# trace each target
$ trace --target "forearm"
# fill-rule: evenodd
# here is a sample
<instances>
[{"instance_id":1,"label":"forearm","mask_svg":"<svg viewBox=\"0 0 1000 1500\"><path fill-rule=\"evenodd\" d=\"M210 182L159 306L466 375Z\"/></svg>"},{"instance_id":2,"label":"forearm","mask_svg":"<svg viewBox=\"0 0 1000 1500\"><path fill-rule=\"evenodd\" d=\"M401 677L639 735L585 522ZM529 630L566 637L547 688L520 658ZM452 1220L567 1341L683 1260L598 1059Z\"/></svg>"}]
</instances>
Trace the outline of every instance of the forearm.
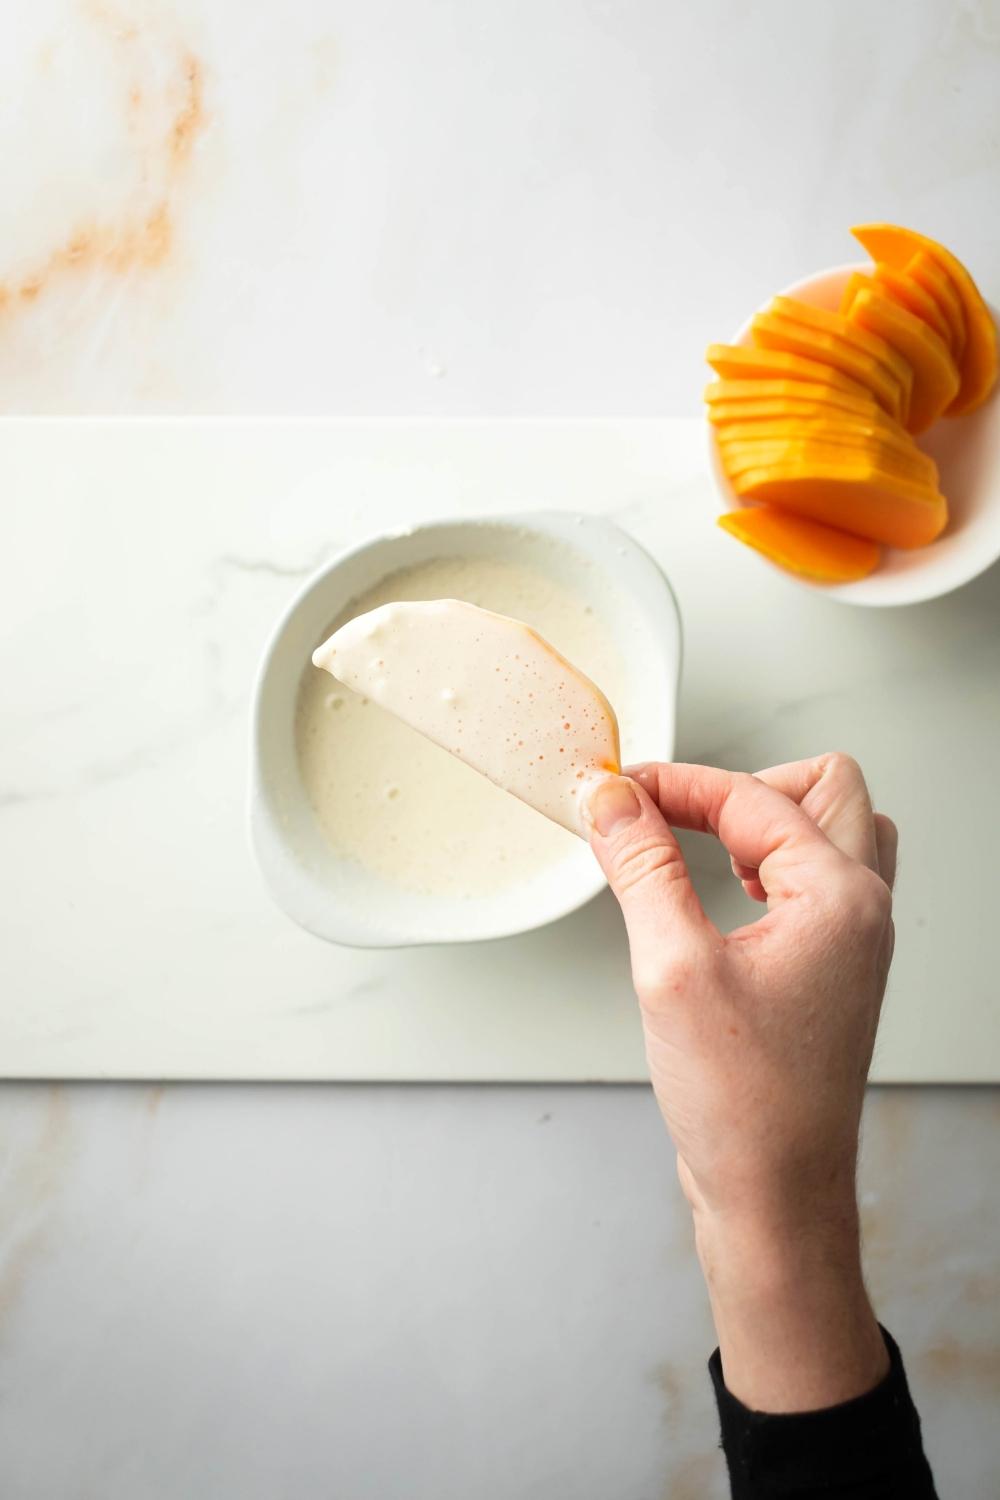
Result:
<instances>
[{"instance_id":1,"label":"forearm","mask_svg":"<svg viewBox=\"0 0 1000 1500\"><path fill-rule=\"evenodd\" d=\"M937 1500L932 1475L924 1457L919 1419L911 1401L899 1351L877 1323L863 1284L856 1205L851 1195L834 1211L789 1222L726 1222L696 1214L696 1238L721 1346L710 1362L734 1500L777 1500L778 1496L822 1497L826 1500L876 1500L905 1494L909 1500Z\"/></svg>"},{"instance_id":2,"label":"forearm","mask_svg":"<svg viewBox=\"0 0 1000 1500\"><path fill-rule=\"evenodd\" d=\"M888 1355L862 1280L857 1213L853 1198L817 1217L765 1221L695 1217L696 1242L710 1297L727 1388L748 1408L774 1413L812 1411L843 1402L871 1390L888 1372Z\"/></svg>"}]
</instances>

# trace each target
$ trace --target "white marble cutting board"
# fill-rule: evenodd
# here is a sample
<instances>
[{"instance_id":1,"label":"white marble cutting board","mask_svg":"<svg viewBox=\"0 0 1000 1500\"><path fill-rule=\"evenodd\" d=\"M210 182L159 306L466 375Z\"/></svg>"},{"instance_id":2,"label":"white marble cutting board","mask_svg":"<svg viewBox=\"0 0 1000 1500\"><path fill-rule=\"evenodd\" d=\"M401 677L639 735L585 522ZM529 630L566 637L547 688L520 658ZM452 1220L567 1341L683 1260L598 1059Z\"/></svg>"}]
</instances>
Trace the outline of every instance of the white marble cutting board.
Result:
<instances>
[{"instance_id":1,"label":"white marble cutting board","mask_svg":"<svg viewBox=\"0 0 1000 1500\"><path fill-rule=\"evenodd\" d=\"M7 1076L107 1077L632 1080L644 1073L618 913L609 897L547 931L482 947L377 953L335 949L301 932L271 906L248 856L244 828L248 691L269 624L302 578L334 550L374 529L434 515L547 507L585 508L614 516L662 560L679 598L687 639L677 755L745 769L830 748L849 749L865 763L876 799L902 826L897 956L874 1072L883 1081L1000 1079L1000 1009L990 943L995 887L996 747L1000 739L1000 571L932 605L887 612L847 609L796 587L715 529L699 422L349 423L318 421L7 421L0 449L4 536L0 566L0 1067ZM695 837L686 842L704 900L717 920L733 926L749 909L712 845Z\"/></svg>"}]
</instances>

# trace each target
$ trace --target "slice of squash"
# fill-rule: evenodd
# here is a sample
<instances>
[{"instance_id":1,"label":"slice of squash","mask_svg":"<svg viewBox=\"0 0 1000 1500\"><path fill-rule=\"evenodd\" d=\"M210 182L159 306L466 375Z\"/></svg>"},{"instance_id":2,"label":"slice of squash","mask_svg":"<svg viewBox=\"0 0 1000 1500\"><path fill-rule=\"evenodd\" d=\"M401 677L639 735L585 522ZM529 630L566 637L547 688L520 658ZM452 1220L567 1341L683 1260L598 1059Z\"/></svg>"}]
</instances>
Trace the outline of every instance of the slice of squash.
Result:
<instances>
[{"instance_id":1,"label":"slice of squash","mask_svg":"<svg viewBox=\"0 0 1000 1500\"><path fill-rule=\"evenodd\" d=\"M873 277L862 272L852 272L845 286L840 305L840 314L846 318L849 314L855 296L860 289L871 289L875 284Z\"/></svg>"},{"instance_id":2,"label":"slice of squash","mask_svg":"<svg viewBox=\"0 0 1000 1500\"><path fill-rule=\"evenodd\" d=\"M789 436L824 434L871 437L891 445L908 454L915 454L925 457L908 434L884 414L871 419L867 414L839 411L835 408L821 408L809 415L781 412L767 419L751 419L744 422L733 422L721 425L716 434L719 441L731 441L745 433L755 438L764 435Z\"/></svg>"},{"instance_id":3,"label":"slice of squash","mask_svg":"<svg viewBox=\"0 0 1000 1500\"><path fill-rule=\"evenodd\" d=\"M718 526L788 571L828 584L848 583L866 577L877 567L881 551L876 543L788 512L767 506L745 507L718 517Z\"/></svg>"},{"instance_id":4,"label":"slice of squash","mask_svg":"<svg viewBox=\"0 0 1000 1500\"><path fill-rule=\"evenodd\" d=\"M877 290L861 289L855 298L850 317L861 326L891 342L905 356L914 373L907 428L912 433L924 432L948 407L959 391L959 374L948 347L924 321Z\"/></svg>"},{"instance_id":5,"label":"slice of squash","mask_svg":"<svg viewBox=\"0 0 1000 1500\"><path fill-rule=\"evenodd\" d=\"M954 255L932 239L900 226L877 223L852 227L852 234L875 261L882 261L919 279L913 265L914 258L922 251L932 257L944 271L958 295L964 316L966 335L965 346L959 357L960 389L949 409L949 415L959 415L974 409L986 399L996 382L998 371L997 333L992 315L969 272Z\"/></svg>"},{"instance_id":6,"label":"slice of squash","mask_svg":"<svg viewBox=\"0 0 1000 1500\"><path fill-rule=\"evenodd\" d=\"M898 460L896 455L880 450L857 449L844 446L798 450L787 447L768 448L764 445L754 445L743 451L729 449L720 458L728 481L735 491L742 478L750 472L783 472L790 467L814 469L830 464L838 468L855 463L874 465L880 472L930 491L937 490L934 475Z\"/></svg>"},{"instance_id":7,"label":"slice of squash","mask_svg":"<svg viewBox=\"0 0 1000 1500\"><path fill-rule=\"evenodd\" d=\"M839 473L858 465L874 467L881 474L928 492L934 492L937 486L926 474L893 461L893 457L880 452L845 449L822 449L795 451L785 448L762 451L758 448L741 453L728 453L723 460L727 481L735 494L742 495L741 485L748 474L782 474L791 470L797 473L819 471L831 466Z\"/></svg>"},{"instance_id":8,"label":"slice of squash","mask_svg":"<svg viewBox=\"0 0 1000 1500\"><path fill-rule=\"evenodd\" d=\"M859 419L837 422L821 417L808 419L780 417L775 419L724 424L716 430L716 437L720 450L739 443L807 440L850 446L877 444L900 455L914 466L930 474L937 474L932 459L920 451L905 432Z\"/></svg>"},{"instance_id":9,"label":"slice of squash","mask_svg":"<svg viewBox=\"0 0 1000 1500\"><path fill-rule=\"evenodd\" d=\"M872 464L881 471L898 475L929 489L936 488L935 474L921 454L915 462L897 451L868 440L848 444L812 439L778 439L730 444L719 449L720 462L728 478L733 481L748 470L769 467L781 468L791 464L807 466L831 464L836 465L849 465L856 462Z\"/></svg>"},{"instance_id":10,"label":"slice of squash","mask_svg":"<svg viewBox=\"0 0 1000 1500\"><path fill-rule=\"evenodd\" d=\"M840 413L866 418L871 414L864 410L855 412L823 402L784 400L765 400L757 402L742 400L730 402L714 402L705 409L709 421L717 431L734 422L742 423L760 420L773 420L783 418L821 418ZM888 424L892 419L875 404L872 409L881 415Z\"/></svg>"},{"instance_id":11,"label":"slice of squash","mask_svg":"<svg viewBox=\"0 0 1000 1500\"><path fill-rule=\"evenodd\" d=\"M941 265L927 251L919 251L908 264L906 273L935 301L949 330L948 343L954 359L961 366L967 340L966 317L959 294Z\"/></svg>"},{"instance_id":12,"label":"slice of squash","mask_svg":"<svg viewBox=\"0 0 1000 1500\"><path fill-rule=\"evenodd\" d=\"M784 399L828 403L844 409L868 412L879 409L873 395L859 388L856 394L841 389L828 383L792 380L747 379L743 380L718 380L710 383L705 389L704 398L709 405L740 400Z\"/></svg>"},{"instance_id":13,"label":"slice of squash","mask_svg":"<svg viewBox=\"0 0 1000 1500\"><path fill-rule=\"evenodd\" d=\"M769 309L777 315L833 335L859 347L889 369L905 390L912 379L905 357L882 337L860 328L840 313L795 299L778 295L773 299Z\"/></svg>"},{"instance_id":14,"label":"slice of squash","mask_svg":"<svg viewBox=\"0 0 1000 1500\"><path fill-rule=\"evenodd\" d=\"M772 314L760 313L753 318L751 326L753 339L759 347L827 363L832 368L868 388L884 408L901 421L905 416L904 391L896 377L880 362L862 350L833 335Z\"/></svg>"},{"instance_id":15,"label":"slice of squash","mask_svg":"<svg viewBox=\"0 0 1000 1500\"><path fill-rule=\"evenodd\" d=\"M805 358L784 351L747 346L711 344L706 353L706 362L724 379L794 379L834 386L844 392L868 399L872 399L872 391L866 385L850 378L828 364L813 358Z\"/></svg>"},{"instance_id":16,"label":"slice of squash","mask_svg":"<svg viewBox=\"0 0 1000 1500\"><path fill-rule=\"evenodd\" d=\"M910 312L922 318L955 354L950 326L938 301L928 290L904 271L900 271L881 261L874 268L873 276L868 279Z\"/></svg>"},{"instance_id":17,"label":"slice of squash","mask_svg":"<svg viewBox=\"0 0 1000 1500\"><path fill-rule=\"evenodd\" d=\"M891 546L909 549L928 544L943 532L948 518L946 501L939 492L863 461L854 460L840 464L792 464L747 471L732 483L738 498L770 504Z\"/></svg>"},{"instance_id":18,"label":"slice of squash","mask_svg":"<svg viewBox=\"0 0 1000 1500\"><path fill-rule=\"evenodd\" d=\"M614 710L599 688L532 628L522 622L458 599L389 601L342 624L311 653L313 663L525 803L572 832L587 836L581 812L597 783L608 774L620 774L619 728Z\"/></svg>"}]
</instances>

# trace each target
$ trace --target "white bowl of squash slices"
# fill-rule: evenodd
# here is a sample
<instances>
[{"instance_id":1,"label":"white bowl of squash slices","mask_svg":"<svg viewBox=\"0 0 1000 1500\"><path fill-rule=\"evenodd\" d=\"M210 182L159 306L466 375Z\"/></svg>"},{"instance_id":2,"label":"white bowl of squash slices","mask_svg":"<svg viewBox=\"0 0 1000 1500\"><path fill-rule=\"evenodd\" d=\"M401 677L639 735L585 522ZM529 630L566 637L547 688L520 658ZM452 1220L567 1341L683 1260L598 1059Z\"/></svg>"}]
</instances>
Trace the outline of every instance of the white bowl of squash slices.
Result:
<instances>
[{"instance_id":1,"label":"white bowl of squash slices","mask_svg":"<svg viewBox=\"0 0 1000 1500\"><path fill-rule=\"evenodd\" d=\"M727 345L710 345L706 358L716 376L705 391L713 468L722 506L718 524L799 582L846 603L873 606L908 605L943 595L974 579L1000 558L1000 402L997 398L997 317L962 263L940 244L912 230L872 223L851 231L872 260L833 267L792 285L759 309Z\"/></svg>"}]
</instances>

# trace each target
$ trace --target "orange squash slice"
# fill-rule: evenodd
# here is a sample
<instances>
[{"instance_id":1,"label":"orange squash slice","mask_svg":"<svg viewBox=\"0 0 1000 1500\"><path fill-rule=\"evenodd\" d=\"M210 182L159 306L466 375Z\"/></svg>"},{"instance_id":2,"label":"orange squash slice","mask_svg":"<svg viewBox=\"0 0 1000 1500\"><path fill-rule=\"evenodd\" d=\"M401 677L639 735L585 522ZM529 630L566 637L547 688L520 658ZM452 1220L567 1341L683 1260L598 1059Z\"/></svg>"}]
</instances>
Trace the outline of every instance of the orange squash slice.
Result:
<instances>
[{"instance_id":1,"label":"orange squash slice","mask_svg":"<svg viewBox=\"0 0 1000 1500\"><path fill-rule=\"evenodd\" d=\"M716 439L721 452L735 444L806 441L852 446L878 445L897 454L913 466L929 474L936 475L936 468L932 460L918 449L906 433L898 429L858 420L841 423L828 420L822 417L803 420L784 417L778 419L728 423L716 429Z\"/></svg>"},{"instance_id":2,"label":"orange squash slice","mask_svg":"<svg viewBox=\"0 0 1000 1500\"><path fill-rule=\"evenodd\" d=\"M964 354L967 338L966 317L960 296L941 265L926 251L920 250L908 264L906 273L936 302L949 331L948 343L954 358L959 365Z\"/></svg>"},{"instance_id":3,"label":"orange squash slice","mask_svg":"<svg viewBox=\"0 0 1000 1500\"><path fill-rule=\"evenodd\" d=\"M875 284L874 277L858 271L852 272L845 286L840 303L840 314L846 319L849 315L851 306L858 291L862 289L871 289Z\"/></svg>"},{"instance_id":4,"label":"orange squash slice","mask_svg":"<svg viewBox=\"0 0 1000 1500\"><path fill-rule=\"evenodd\" d=\"M948 347L924 320L911 313L877 290L861 289L855 298L850 315L851 321L891 342L906 358L914 372L907 429L914 433L925 431L951 404L959 390L959 374Z\"/></svg>"},{"instance_id":5,"label":"orange squash slice","mask_svg":"<svg viewBox=\"0 0 1000 1500\"><path fill-rule=\"evenodd\" d=\"M938 491L863 460L853 459L839 463L791 463L746 471L731 482L738 498L771 504L893 547L914 548L928 544L943 532L948 518L946 501Z\"/></svg>"},{"instance_id":6,"label":"orange squash slice","mask_svg":"<svg viewBox=\"0 0 1000 1500\"><path fill-rule=\"evenodd\" d=\"M791 379L833 386L846 393L869 400L873 397L870 388L850 378L828 364L813 358L806 358L780 350L734 345L711 344L706 353L706 362L724 379L744 380L751 379Z\"/></svg>"},{"instance_id":7,"label":"orange squash slice","mask_svg":"<svg viewBox=\"0 0 1000 1500\"><path fill-rule=\"evenodd\" d=\"M731 423L746 423L755 421L800 418L810 419L835 417L840 413L867 419L873 414L865 410L853 411L823 402L788 400L781 401L765 400L757 402L741 400L730 402L714 402L706 408L708 420L718 432ZM888 424L893 420L876 405L872 409L881 415ZM899 424L894 425L901 431Z\"/></svg>"},{"instance_id":8,"label":"orange squash slice","mask_svg":"<svg viewBox=\"0 0 1000 1500\"><path fill-rule=\"evenodd\" d=\"M911 436L879 409L877 415L845 411L832 407L819 405L809 414L788 412L782 408L768 418L751 418L745 421L730 422L719 425L716 435L719 440L730 439L735 436L733 428L744 428L749 434L758 435L766 428L777 434L792 436L808 432L826 431L831 433L864 434L892 443L904 452L921 453Z\"/></svg>"},{"instance_id":9,"label":"orange squash slice","mask_svg":"<svg viewBox=\"0 0 1000 1500\"><path fill-rule=\"evenodd\" d=\"M906 359L890 344L879 336L859 328L839 312L811 305L800 300L779 295L772 299L769 310L776 315L831 334L861 348L887 367L905 389L912 378Z\"/></svg>"},{"instance_id":10,"label":"orange squash slice","mask_svg":"<svg viewBox=\"0 0 1000 1500\"><path fill-rule=\"evenodd\" d=\"M929 489L936 488L934 472L920 454L916 462L897 452L870 440L852 444L844 444L817 439L795 440L752 441L748 443L733 443L719 449L720 461L728 478L733 481L746 472L770 467L783 468L791 464L805 466L871 464L883 472L897 475Z\"/></svg>"},{"instance_id":11,"label":"orange squash slice","mask_svg":"<svg viewBox=\"0 0 1000 1500\"><path fill-rule=\"evenodd\" d=\"M871 281L907 310L925 321L949 348L954 353L950 326L938 301L928 290L904 271L900 271L880 261L875 267Z\"/></svg>"},{"instance_id":12,"label":"orange squash slice","mask_svg":"<svg viewBox=\"0 0 1000 1500\"><path fill-rule=\"evenodd\" d=\"M880 550L876 543L782 510L765 506L742 508L718 517L718 526L787 570L823 583L836 584L859 580L872 572L879 562Z\"/></svg>"},{"instance_id":13,"label":"orange squash slice","mask_svg":"<svg viewBox=\"0 0 1000 1500\"><path fill-rule=\"evenodd\" d=\"M860 389L855 394L824 382L757 378L742 380L716 380L705 387L704 398L707 404L743 400L784 399L828 403L844 409L868 412L879 409L872 395Z\"/></svg>"},{"instance_id":14,"label":"orange squash slice","mask_svg":"<svg viewBox=\"0 0 1000 1500\"><path fill-rule=\"evenodd\" d=\"M963 351L953 351L959 363L960 388L949 409L949 415L959 415L972 410L985 400L996 382L998 371L997 334L992 315L969 272L952 253L933 240L906 228L885 224L854 226L852 233L874 260L884 262L921 280L915 260L920 252L926 253L942 268L958 296L964 318L966 339Z\"/></svg>"},{"instance_id":15,"label":"orange squash slice","mask_svg":"<svg viewBox=\"0 0 1000 1500\"><path fill-rule=\"evenodd\" d=\"M868 388L885 410L898 419L905 417L905 392L897 377L881 362L863 350L834 335L773 314L759 313L754 318L751 326L753 339L759 347L827 363L832 368Z\"/></svg>"}]
</instances>

